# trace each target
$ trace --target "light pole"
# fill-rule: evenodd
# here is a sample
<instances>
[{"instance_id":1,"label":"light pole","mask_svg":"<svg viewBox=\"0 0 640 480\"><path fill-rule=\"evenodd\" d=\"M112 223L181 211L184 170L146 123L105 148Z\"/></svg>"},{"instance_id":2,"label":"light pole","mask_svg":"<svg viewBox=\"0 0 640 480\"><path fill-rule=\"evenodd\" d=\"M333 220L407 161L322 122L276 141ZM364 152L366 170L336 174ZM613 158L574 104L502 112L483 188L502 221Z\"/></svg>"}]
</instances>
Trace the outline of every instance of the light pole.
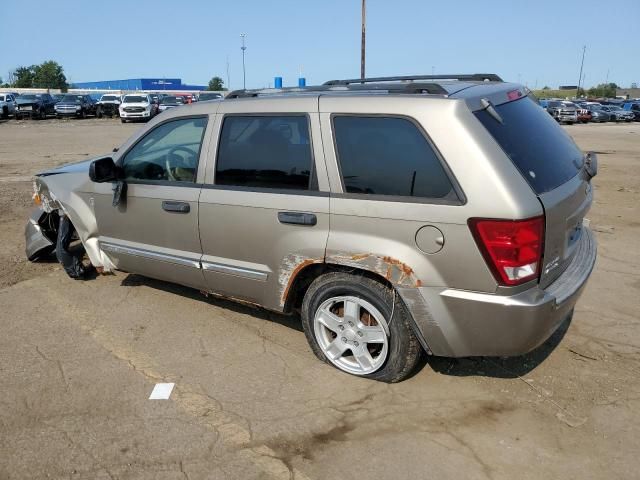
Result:
<instances>
[{"instance_id":1,"label":"light pole","mask_svg":"<svg viewBox=\"0 0 640 480\"><path fill-rule=\"evenodd\" d=\"M243 89L246 89L246 80L245 59L245 52L246 48L245 41L246 33L245 35L244 33L240 35L242 44L241 46L242 54L243 74Z\"/></svg>"},{"instance_id":2,"label":"light pole","mask_svg":"<svg viewBox=\"0 0 640 480\"><path fill-rule=\"evenodd\" d=\"M361 79L365 79L365 58L366 36L366 27L365 29L366 21L366 0L362 0L361 21Z\"/></svg>"},{"instance_id":3,"label":"light pole","mask_svg":"<svg viewBox=\"0 0 640 480\"><path fill-rule=\"evenodd\" d=\"M576 98L579 98L580 88L582 77L583 68L585 53L586 49L586 45L584 46L583 47L582 58L581 62L579 78L578 86L576 94Z\"/></svg>"}]
</instances>

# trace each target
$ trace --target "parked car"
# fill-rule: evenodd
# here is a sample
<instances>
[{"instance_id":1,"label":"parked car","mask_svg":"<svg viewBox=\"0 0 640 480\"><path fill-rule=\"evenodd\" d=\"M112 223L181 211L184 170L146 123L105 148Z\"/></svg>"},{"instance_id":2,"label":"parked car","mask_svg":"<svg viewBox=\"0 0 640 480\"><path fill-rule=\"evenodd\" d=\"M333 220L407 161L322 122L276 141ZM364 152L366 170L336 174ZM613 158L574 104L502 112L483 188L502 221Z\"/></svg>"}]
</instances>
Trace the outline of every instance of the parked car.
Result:
<instances>
[{"instance_id":1,"label":"parked car","mask_svg":"<svg viewBox=\"0 0 640 480\"><path fill-rule=\"evenodd\" d=\"M596 104L587 103L584 108L590 112L591 116L591 122L597 123L608 122L610 119L610 114L602 109L602 105Z\"/></svg>"},{"instance_id":2,"label":"parked car","mask_svg":"<svg viewBox=\"0 0 640 480\"><path fill-rule=\"evenodd\" d=\"M61 93L59 94L52 94L52 96L56 102L56 103L62 100L62 98L66 95Z\"/></svg>"},{"instance_id":3,"label":"parked car","mask_svg":"<svg viewBox=\"0 0 640 480\"><path fill-rule=\"evenodd\" d=\"M119 113L122 123L126 123L127 121L140 120L149 121L156 113L156 106L153 104L150 96L146 94L132 94L128 95L125 95L119 107Z\"/></svg>"},{"instance_id":4,"label":"parked car","mask_svg":"<svg viewBox=\"0 0 640 480\"><path fill-rule=\"evenodd\" d=\"M10 116L15 114L16 108L16 100L13 94L7 93L0 93L0 118L7 118Z\"/></svg>"},{"instance_id":5,"label":"parked car","mask_svg":"<svg viewBox=\"0 0 640 480\"><path fill-rule=\"evenodd\" d=\"M483 75L464 76L464 82L429 80L402 81L407 77L380 79L366 92L367 79L343 80L299 91L238 91L223 100L168 110L135 133L115 153L40 173L34 183L34 200L40 204L26 226L27 255L31 260L52 247L71 278L84 278L90 266L83 254L100 271L121 270L188 286L280 312L299 311L306 338L318 358L344 372L386 382L402 381L418 366L422 350L439 356L520 355L543 343L571 314L596 261L595 237L583 221L594 199L591 178L597 174L596 154L584 154L550 116L528 97L525 87ZM74 234L81 241L85 251L68 250Z\"/></svg>"},{"instance_id":6,"label":"parked car","mask_svg":"<svg viewBox=\"0 0 640 480\"><path fill-rule=\"evenodd\" d=\"M635 101L633 102L628 102L624 104L623 108L625 111L629 111L633 113L634 115L634 120L636 121L640 121L640 102Z\"/></svg>"},{"instance_id":7,"label":"parked car","mask_svg":"<svg viewBox=\"0 0 640 480\"><path fill-rule=\"evenodd\" d=\"M205 101L222 99L223 98L222 94L214 92L201 92L199 95L198 101ZM542 102L546 101L544 100L540 100L540 103L542 107L542 103Z\"/></svg>"},{"instance_id":8,"label":"parked car","mask_svg":"<svg viewBox=\"0 0 640 480\"><path fill-rule=\"evenodd\" d=\"M611 120L617 122L621 121L630 122L634 120L635 116L633 112L624 109L619 106L615 105L606 105L601 108L606 111L611 115Z\"/></svg>"},{"instance_id":9,"label":"parked car","mask_svg":"<svg viewBox=\"0 0 640 480\"><path fill-rule=\"evenodd\" d=\"M589 123L593 118L588 108L579 107L576 109L576 113L578 117L578 122L583 123Z\"/></svg>"},{"instance_id":10,"label":"parked car","mask_svg":"<svg viewBox=\"0 0 640 480\"><path fill-rule=\"evenodd\" d=\"M55 106L56 117L61 118L67 116L85 118L90 115L95 116L101 116L101 110L99 105L95 103L89 95L83 94L66 94Z\"/></svg>"},{"instance_id":11,"label":"parked car","mask_svg":"<svg viewBox=\"0 0 640 480\"><path fill-rule=\"evenodd\" d=\"M47 115L51 115L55 114L55 107L56 101L50 94L46 93L40 94L23 94L16 98L16 108L15 117L17 121L25 116L31 118L46 119Z\"/></svg>"},{"instance_id":12,"label":"parked car","mask_svg":"<svg viewBox=\"0 0 640 480\"><path fill-rule=\"evenodd\" d=\"M111 117L119 115L119 107L121 103L121 96L113 94L103 94L98 102L102 109L102 114Z\"/></svg>"},{"instance_id":13,"label":"parked car","mask_svg":"<svg viewBox=\"0 0 640 480\"><path fill-rule=\"evenodd\" d=\"M185 104L183 97L170 96L166 96L161 99L159 107L159 111L161 112L174 107L180 106Z\"/></svg>"},{"instance_id":14,"label":"parked car","mask_svg":"<svg viewBox=\"0 0 640 480\"><path fill-rule=\"evenodd\" d=\"M568 124L572 124L578 121L577 115L576 108L574 104L568 101L550 101L547 108L547 112L560 123L564 122Z\"/></svg>"}]
</instances>

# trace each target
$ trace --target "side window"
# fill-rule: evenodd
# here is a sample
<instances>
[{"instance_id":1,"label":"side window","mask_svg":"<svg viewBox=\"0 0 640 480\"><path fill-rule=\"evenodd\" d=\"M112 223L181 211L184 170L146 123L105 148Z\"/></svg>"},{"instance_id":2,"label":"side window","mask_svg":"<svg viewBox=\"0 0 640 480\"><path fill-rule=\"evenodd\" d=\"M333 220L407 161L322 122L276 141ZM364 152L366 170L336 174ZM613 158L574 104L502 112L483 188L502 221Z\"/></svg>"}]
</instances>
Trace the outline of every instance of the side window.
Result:
<instances>
[{"instance_id":1,"label":"side window","mask_svg":"<svg viewBox=\"0 0 640 480\"><path fill-rule=\"evenodd\" d=\"M126 154L122 163L126 180L131 180L169 181L180 182L195 182L200 151L207 120L206 118L185 118L164 123L156 127L144 137L130 150Z\"/></svg>"},{"instance_id":2,"label":"side window","mask_svg":"<svg viewBox=\"0 0 640 480\"><path fill-rule=\"evenodd\" d=\"M337 154L346 193L398 196L453 200L458 199L452 184L441 162L424 135L415 124L405 118L391 117L334 116L333 123Z\"/></svg>"},{"instance_id":3,"label":"side window","mask_svg":"<svg viewBox=\"0 0 640 480\"><path fill-rule=\"evenodd\" d=\"M216 185L227 185L264 188L308 190L314 188L313 161L308 120L307 116L300 115L282 116L227 116L224 120L221 134L216 165L215 180Z\"/></svg>"}]
</instances>

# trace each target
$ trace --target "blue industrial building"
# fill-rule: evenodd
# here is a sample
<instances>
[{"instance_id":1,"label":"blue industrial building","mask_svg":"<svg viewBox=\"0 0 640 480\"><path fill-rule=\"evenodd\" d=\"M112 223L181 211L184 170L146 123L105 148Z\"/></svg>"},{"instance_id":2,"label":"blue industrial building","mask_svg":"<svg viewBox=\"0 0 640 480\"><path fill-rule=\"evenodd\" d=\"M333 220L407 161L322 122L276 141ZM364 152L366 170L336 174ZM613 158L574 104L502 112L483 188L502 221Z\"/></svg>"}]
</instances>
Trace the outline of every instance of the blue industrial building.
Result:
<instances>
[{"instance_id":1,"label":"blue industrial building","mask_svg":"<svg viewBox=\"0 0 640 480\"><path fill-rule=\"evenodd\" d=\"M156 91L169 90L187 90L198 91L207 90L207 86L201 85L194 85L182 84L181 78L139 78L135 79L114 80L106 81L84 82L77 82L73 84L72 88L78 89L97 90L123 90L127 91L144 90Z\"/></svg>"}]
</instances>

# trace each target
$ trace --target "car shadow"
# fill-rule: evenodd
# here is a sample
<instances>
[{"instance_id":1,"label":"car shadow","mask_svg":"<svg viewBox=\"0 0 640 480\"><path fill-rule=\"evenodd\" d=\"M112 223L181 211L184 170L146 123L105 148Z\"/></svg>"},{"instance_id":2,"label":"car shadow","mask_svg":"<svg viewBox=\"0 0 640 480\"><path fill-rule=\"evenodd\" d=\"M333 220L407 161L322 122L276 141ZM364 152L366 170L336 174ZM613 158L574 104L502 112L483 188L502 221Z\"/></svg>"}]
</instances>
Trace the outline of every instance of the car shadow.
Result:
<instances>
[{"instance_id":1,"label":"car shadow","mask_svg":"<svg viewBox=\"0 0 640 480\"><path fill-rule=\"evenodd\" d=\"M510 379L524 376L541 364L555 349L563 339L571 323L572 318L570 315L547 340L533 351L521 356L511 357L475 357L453 358L423 355L415 369L407 378L411 378L420 372L427 363L435 371L444 375L455 376L479 376ZM270 311L261 307L235 301L211 294L207 295L193 288L154 279L136 274L128 274L121 282L121 286L130 287L144 286L185 297L256 318L276 323L300 332L304 331L298 313L288 315Z\"/></svg>"},{"instance_id":2,"label":"car shadow","mask_svg":"<svg viewBox=\"0 0 640 480\"><path fill-rule=\"evenodd\" d=\"M478 376L510 379L522 377L533 370L544 361L553 352L563 339L568 330L573 316L569 316L545 342L531 352L520 356L510 357L468 357L462 358L428 357L427 361L433 370L444 375L455 376Z\"/></svg>"},{"instance_id":3,"label":"car shadow","mask_svg":"<svg viewBox=\"0 0 640 480\"><path fill-rule=\"evenodd\" d=\"M192 288L158 280L136 274L128 274L121 282L122 286L130 287L145 286L189 298L241 314L252 316L259 319L276 323L287 327L297 331L302 332L302 328L299 315L295 314L288 315L270 311L260 307L227 299L223 297L211 294L206 294Z\"/></svg>"}]
</instances>

